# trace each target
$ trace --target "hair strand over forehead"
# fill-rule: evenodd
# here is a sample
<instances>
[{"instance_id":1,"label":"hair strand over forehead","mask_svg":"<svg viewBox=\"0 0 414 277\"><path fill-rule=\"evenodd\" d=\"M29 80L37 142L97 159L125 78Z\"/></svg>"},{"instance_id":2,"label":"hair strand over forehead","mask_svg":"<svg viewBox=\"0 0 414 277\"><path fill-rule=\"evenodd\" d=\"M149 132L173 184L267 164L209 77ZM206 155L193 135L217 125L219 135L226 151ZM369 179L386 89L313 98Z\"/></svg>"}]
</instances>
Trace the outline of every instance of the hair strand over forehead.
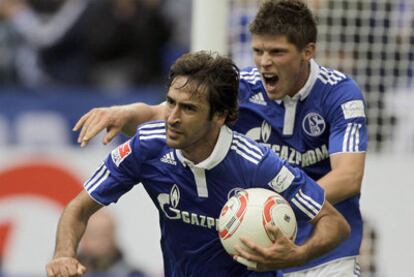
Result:
<instances>
[{"instance_id":1,"label":"hair strand over forehead","mask_svg":"<svg viewBox=\"0 0 414 277\"><path fill-rule=\"evenodd\" d=\"M295 45L301 51L307 44L312 42L315 43L317 39L317 26L315 18L310 10L302 0L267 0L261 5L257 14L253 21L249 26L249 29L252 34L260 35L281 36L286 36L289 42Z\"/></svg>"},{"instance_id":2,"label":"hair strand over forehead","mask_svg":"<svg viewBox=\"0 0 414 277\"><path fill-rule=\"evenodd\" d=\"M232 60L216 53L205 51L185 54L178 59L171 67L169 75L169 80L168 87L171 87L175 79L180 76L188 77L185 86L189 85L197 90L192 93L200 93L206 91L210 109L210 119L215 114L227 114L226 124L232 123L237 119L238 111L239 70Z\"/></svg>"}]
</instances>

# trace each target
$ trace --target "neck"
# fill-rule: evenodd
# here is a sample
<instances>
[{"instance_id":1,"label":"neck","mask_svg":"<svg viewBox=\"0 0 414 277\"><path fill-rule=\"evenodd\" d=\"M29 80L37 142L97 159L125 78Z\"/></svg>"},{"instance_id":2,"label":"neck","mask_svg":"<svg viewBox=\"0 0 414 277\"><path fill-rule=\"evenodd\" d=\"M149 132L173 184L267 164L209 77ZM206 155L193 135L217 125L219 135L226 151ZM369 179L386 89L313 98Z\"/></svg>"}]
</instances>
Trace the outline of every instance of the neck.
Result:
<instances>
[{"instance_id":1,"label":"neck","mask_svg":"<svg viewBox=\"0 0 414 277\"><path fill-rule=\"evenodd\" d=\"M184 149L180 149L184 157L189 160L195 164L197 164L205 160L210 156L214 149L218 139L220 132L220 127L211 130L203 140L203 141L196 144L197 145L192 145Z\"/></svg>"}]
</instances>

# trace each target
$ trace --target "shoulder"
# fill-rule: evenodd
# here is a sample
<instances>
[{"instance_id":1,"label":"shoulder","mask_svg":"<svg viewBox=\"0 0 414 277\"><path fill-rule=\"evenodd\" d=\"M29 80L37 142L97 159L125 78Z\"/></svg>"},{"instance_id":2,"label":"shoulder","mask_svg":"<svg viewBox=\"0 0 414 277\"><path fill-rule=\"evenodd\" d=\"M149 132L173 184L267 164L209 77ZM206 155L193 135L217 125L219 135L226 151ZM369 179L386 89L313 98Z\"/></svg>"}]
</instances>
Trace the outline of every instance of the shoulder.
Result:
<instances>
[{"instance_id":1,"label":"shoulder","mask_svg":"<svg viewBox=\"0 0 414 277\"><path fill-rule=\"evenodd\" d=\"M345 74L337 70L322 66L319 66L319 73L317 77L323 84L331 86L334 86L350 78Z\"/></svg>"},{"instance_id":2,"label":"shoulder","mask_svg":"<svg viewBox=\"0 0 414 277\"><path fill-rule=\"evenodd\" d=\"M118 168L121 163L138 162L136 161L143 162L158 155L164 148L166 146L165 123L161 121L156 122L149 122L145 124L139 126L136 133L133 137L117 147L111 151L111 155L112 161Z\"/></svg>"},{"instance_id":3,"label":"shoulder","mask_svg":"<svg viewBox=\"0 0 414 277\"><path fill-rule=\"evenodd\" d=\"M242 176L254 186L260 185L264 186L272 180L280 170L284 163L275 152L243 135L235 132L233 134L233 141L231 147L231 149L234 155L232 155L234 160L231 160L232 166L237 166L237 174Z\"/></svg>"},{"instance_id":4,"label":"shoulder","mask_svg":"<svg viewBox=\"0 0 414 277\"><path fill-rule=\"evenodd\" d=\"M337 70L321 66L317 78L319 81L321 86L325 87L327 92L327 96L333 96L345 98L350 99L354 98L363 99L363 95L361 90L357 83L349 76Z\"/></svg>"},{"instance_id":5,"label":"shoulder","mask_svg":"<svg viewBox=\"0 0 414 277\"><path fill-rule=\"evenodd\" d=\"M318 81L314 88L320 92L321 104L330 111L341 108L347 110L352 110L356 109L360 111L364 110L366 105L363 93L357 83L352 78L337 70L332 69L321 66L317 77Z\"/></svg>"},{"instance_id":6,"label":"shoulder","mask_svg":"<svg viewBox=\"0 0 414 277\"><path fill-rule=\"evenodd\" d=\"M233 137L230 149L241 159L249 163L256 165L260 163L266 155L268 155L269 149L261 145L253 140L237 132L233 131Z\"/></svg>"},{"instance_id":7,"label":"shoulder","mask_svg":"<svg viewBox=\"0 0 414 277\"><path fill-rule=\"evenodd\" d=\"M161 149L166 145L166 140L165 121L151 121L153 122L148 122L138 126L137 131L135 135L132 140L134 150L139 148L140 152L139 154L141 155L144 153L155 155Z\"/></svg>"},{"instance_id":8,"label":"shoulder","mask_svg":"<svg viewBox=\"0 0 414 277\"><path fill-rule=\"evenodd\" d=\"M151 121L153 122L149 122L139 125L137 129L136 136L140 141L157 142L164 142L164 144L166 139L165 122L163 121Z\"/></svg>"},{"instance_id":9,"label":"shoulder","mask_svg":"<svg viewBox=\"0 0 414 277\"><path fill-rule=\"evenodd\" d=\"M257 68L251 67L247 67L240 70L240 81L251 85L255 85L260 82L261 82L261 78L260 73Z\"/></svg>"},{"instance_id":10,"label":"shoulder","mask_svg":"<svg viewBox=\"0 0 414 277\"><path fill-rule=\"evenodd\" d=\"M255 102L259 101L259 103L264 103L264 97L259 95L253 96L257 94L262 94L263 86L260 73L257 68L252 67L248 67L241 70L240 73L239 99L243 101L244 100L255 103Z\"/></svg>"}]
</instances>

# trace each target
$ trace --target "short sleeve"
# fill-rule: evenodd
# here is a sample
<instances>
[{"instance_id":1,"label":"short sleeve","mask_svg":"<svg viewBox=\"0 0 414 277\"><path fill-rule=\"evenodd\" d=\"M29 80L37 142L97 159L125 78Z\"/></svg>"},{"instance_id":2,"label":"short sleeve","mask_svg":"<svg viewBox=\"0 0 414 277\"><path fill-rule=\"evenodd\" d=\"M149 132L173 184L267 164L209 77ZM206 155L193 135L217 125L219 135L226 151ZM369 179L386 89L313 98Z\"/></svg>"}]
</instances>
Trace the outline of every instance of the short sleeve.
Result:
<instances>
[{"instance_id":1,"label":"short sleeve","mask_svg":"<svg viewBox=\"0 0 414 277\"><path fill-rule=\"evenodd\" d=\"M348 79L334 87L325 100L325 106L328 107L327 112L327 118L330 125L329 144L329 153L332 154L336 153L363 152L367 151L367 139L366 104L361 91L354 81Z\"/></svg>"},{"instance_id":2,"label":"short sleeve","mask_svg":"<svg viewBox=\"0 0 414 277\"><path fill-rule=\"evenodd\" d=\"M107 157L94 173L84 184L84 188L94 200L103 205L108 205L111 203L116 203L120 197L129 191L135 184L139 183L140 170L142 161L144 155L137 155L137 153L142 153L140 143L138 138L135 136L129 140L115 148Z\"/></svg>"}]
</instances>

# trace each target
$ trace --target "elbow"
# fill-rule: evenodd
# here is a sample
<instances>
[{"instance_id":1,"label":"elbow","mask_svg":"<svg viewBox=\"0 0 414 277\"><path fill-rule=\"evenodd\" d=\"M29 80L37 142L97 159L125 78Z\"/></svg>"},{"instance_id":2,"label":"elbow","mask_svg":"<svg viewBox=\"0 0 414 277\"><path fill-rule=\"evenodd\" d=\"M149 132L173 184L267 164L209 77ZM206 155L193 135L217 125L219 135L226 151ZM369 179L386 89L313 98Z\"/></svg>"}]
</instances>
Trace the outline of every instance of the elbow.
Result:
<instances>
[{"instance_id":1,"label":"elbow","mask_svg":"<svg viewBox=\"0 0 414 277\"><path fill-rule=\"evenodd\" d=\"M344 235L344 240L348 238L350 236L351 232L351 228L348 222L345 220Z\"/></svg>"},{"instance_id":2,"label":"elbow","mask_svg":"<svg viewBox=\"0 0 414 277\"><path fill-rule=\"evenodd\" d=\"M355 163L358 165L351 167L350 174L348 175L350 178L350 182L354 195L357 195L361 193L361 187L364 175L365 166L364 163Z\"/></svg>"},{"instance_id":3,"label":"elbow","mask_svg":"<svg viewBox=\"0 0 414 277\"><path fill-rule=\"evenodd\" d=\"M363 177L363 172L361 171L357 171L359 172L353 172L350 174L350 178L349 183L351 188L350 192L351 196L359 195L361 192L361 188Z\"/></svg>"},{"instance_id":4,"label":"elbow","mask_svg":"<svg viewBox=\"0 0 414 277\"><path fill-rule=\"evenodd\" d=\"M349 224L343 216L341 216L341 219L339 220L340 228L339 226L340 232L340 240L341 242L345 240L350 236L351 232L351 228Z\"/></svg>"}]
</instances>

